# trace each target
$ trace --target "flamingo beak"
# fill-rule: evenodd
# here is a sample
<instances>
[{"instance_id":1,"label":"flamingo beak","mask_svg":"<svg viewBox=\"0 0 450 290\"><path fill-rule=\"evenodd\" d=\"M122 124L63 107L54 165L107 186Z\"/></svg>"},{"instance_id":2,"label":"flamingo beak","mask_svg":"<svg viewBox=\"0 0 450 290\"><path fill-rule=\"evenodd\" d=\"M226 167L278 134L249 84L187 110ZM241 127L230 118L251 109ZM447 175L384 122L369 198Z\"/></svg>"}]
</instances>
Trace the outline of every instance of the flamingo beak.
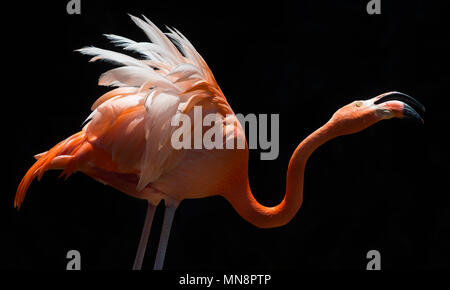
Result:
<instances>
[{"instance_id":1,"label":"flamingo beak","mask_svg":"<svg viewBox=\"0 0 450 290\"><path fill-rule=\"evenodd\" d=\"M408 95L403 93L394 91L394 92L385 93L375 98L374 104L377 105L390 114L388 118L395 117L419 122L424 124L423 116L425 112L425 107L419 102L415 99Z\"/></svg>"}]
</instances>

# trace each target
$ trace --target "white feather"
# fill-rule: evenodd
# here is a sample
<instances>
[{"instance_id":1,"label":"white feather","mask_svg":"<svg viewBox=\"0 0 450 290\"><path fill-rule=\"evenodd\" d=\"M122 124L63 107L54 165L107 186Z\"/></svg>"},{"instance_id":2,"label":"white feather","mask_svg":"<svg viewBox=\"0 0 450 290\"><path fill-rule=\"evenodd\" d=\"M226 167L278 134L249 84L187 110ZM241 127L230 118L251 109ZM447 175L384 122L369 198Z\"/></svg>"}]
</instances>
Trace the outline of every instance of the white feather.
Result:
<instances>
[{"instance_id":1,"label":"white feather","mask_svg":"<svg viewBox=\"0 0 450 290\"><path fill-rule=\"evenodd\" d=\"M95 56L90 61L95 61L100 59L124 65L133 66L144 67L148 66L141 61L127 55L120 53L95 47L86 47L76 50L83 54L88 55Z\"/></svg>"},{"instance_id":2,"label":"white feather","mask_svg":"<svg viewBox=\"0 0 450 290\"><path fill-rule=\"evenodd\" d=\"M152 55L156 54L159 55L158 59L161 60L165 59L163 60L169 61L172 66L178 62L179 62L171 53L160 46L156 44L147 42L138 42L140 43L135 43L125 47L125 50L130 50L135 51L141 53L151 53Z\"/></svg>"},{"instance_id":3,"label":"white feather","mask_svg":"<svg viewBox=\"0 0 450 290\"><path fill-rule=\"evenodd\" d=\"M197 67L193 65L188 63L184 63L179 65L170 71L170 73L166 76L174 76L178 78L186 78L195 74L196 74L201 77L203 77L203 74L201 70Z\"/></svg>"},{"instance_id":4,"label":"white feather","mask_svg":"<svg viewBox=\"0 0 450 290\"><path fill-rule=\"evenodd\" d=\"M141 171L139 181L137 186L137 190L142 190L146 185L155 180L162 174L161 167L170 155L173 149L171 146L167 147L163 146L169 142L173 129L170 125L172 117L176 114L180 101L178 97L170 94L160 93L152 98L150 103L147 98L146 107L147 113L145 117L146 129L149 133L146 133L147 139L146 146L141 165ZM164 148L170 148L170 150L160 150Z\"/></svg>"},{"instance_id":5,"label":"white feather","mask_svg":"<svg viewBox=\"0 0 450 290\"><path fill-rule=\"evenodd\" d=\"M140 87L146 83L150 86L158 87L159 90L164 91L168 91L176 93L180 93L180 89L173 83L169 80L163 76L157 73L149 67L143 68L138 67L124 66L126 67L121 67L110 70L102 74L99 80L99 85L110 86L122 86L124 85L136 87Z\"/></svg>"},{"instance_id":6,"label":"white feather","mask_svg":"<svg viewBox=\"0 0 450 290\"><path fill-rule=\"evenodd\" d=\"M130 15L131 18L139 28L141 28L150 40L157 45L161 46L164 49L169 52L175 57L181 61L182 60L182 56L178 50L173 44L151 21L144 17L145 21L142 20L134 16Z\"/></svg>"},{"instance_id":7,"label":"white feather","mask_svg":"<svg viewBox=\"0 0 450 290\"><path fill-rule=\"evenodd\" d=\"M121 47L125 47L136 43L136 42L130 39L120 36L112 34L104 34L105 38L106 37L113 43L117 46Z\"/></svg>"}]
</instances>

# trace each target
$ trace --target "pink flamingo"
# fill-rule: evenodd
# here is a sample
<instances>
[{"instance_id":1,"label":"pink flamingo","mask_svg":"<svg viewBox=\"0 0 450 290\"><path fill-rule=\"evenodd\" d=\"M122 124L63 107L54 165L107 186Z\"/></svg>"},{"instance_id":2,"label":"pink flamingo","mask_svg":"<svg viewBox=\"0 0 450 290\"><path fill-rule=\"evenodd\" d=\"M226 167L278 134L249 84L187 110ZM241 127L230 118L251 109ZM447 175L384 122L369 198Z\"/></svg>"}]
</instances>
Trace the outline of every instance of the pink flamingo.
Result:
<instances>
[{"instance_id":1,"label":"pink flamingo","mask_svg":"<svg viewBox=\"0 0 450 290\"><path fill-rule=\"evenodd\" d=\"M251 191L248 178L248 150L246 144L244 149L174 149L171 145L171 137L177 127L171 126L171 120L182 114L192 117L194 106L201 106L204 113L217 113L224 126L224 142L228 142L227 138L245 138L245 133L223 94L207 64L187 39L179 31L169 28L169 33L162 33L147 17L142 19L131 16L136 25L143 30L151 42L138 42L116 35L106 35L111 41L125 50L139 53L143 58L137 59L125 54L88 46L77 51L94 57L90 61L101 60L109 61L122 66L105 72L99 79L100 85L117 87L97 99L82 130L59 143L48 151L34 156L37 160L26 173L17 189L14 206L20 208L28 188L35 178L40 179L45 171L58 168L66 178L75 171L80 171L100 182L111 186L129 195L148 201L148 209L133 269L140 270L156 206L164 199L166 209L154 269L162 269L172 221L177 207L183 199L200 198L216 195L222 195L245 220L260 228L279 227L289 222L298 211L302 203L305 164L309 156L321 145L338 136L356 133L384 119L397 118L411 118L424 122L411 105L423 114L425 108L410 96L397 92L389 92L364 101L354 101L335 112L331 119L301 142L295 150L289 162L284 200L277 206L267 207L257 202Z\"/></svg>"}]
</instances>

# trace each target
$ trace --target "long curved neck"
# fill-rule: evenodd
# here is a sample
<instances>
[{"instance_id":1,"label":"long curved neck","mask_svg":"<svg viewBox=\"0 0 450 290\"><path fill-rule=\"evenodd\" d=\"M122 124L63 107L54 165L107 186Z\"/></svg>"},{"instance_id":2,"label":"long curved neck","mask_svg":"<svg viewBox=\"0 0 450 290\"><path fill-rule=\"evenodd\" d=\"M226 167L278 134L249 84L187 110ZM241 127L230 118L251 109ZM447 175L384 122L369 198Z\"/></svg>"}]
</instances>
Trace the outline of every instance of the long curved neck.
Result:
<instances>
[{"instance_id":1,"label":"long curved neck","mask_svg":"<svg viewBox=\"0 0 450 290\"><path fill-rule=\"evenodd\" d=\"M258 227L265 228L278 227L286 224L295 216L302 204L303 198L303 189L305 165L309 157L318 147L336 136L334 132L332 123L328 123L318 129L301 142L295 150L290 160L288 168L286 186L286 192L282 201L279 205L272 207L267 207L257 202L251 191L247 176L245 193L239 193L226 196L227 199L241 216L248 221Z\"/></svg>"}]
</instances>

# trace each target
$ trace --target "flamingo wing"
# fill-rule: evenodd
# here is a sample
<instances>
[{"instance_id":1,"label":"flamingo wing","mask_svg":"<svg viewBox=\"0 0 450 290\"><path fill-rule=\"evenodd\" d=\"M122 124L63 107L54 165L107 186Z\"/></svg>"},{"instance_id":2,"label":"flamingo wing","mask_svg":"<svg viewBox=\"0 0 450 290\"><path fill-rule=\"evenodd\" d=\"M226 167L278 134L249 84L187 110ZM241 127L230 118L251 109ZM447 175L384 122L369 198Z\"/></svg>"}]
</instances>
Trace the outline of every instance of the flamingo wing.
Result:
<instances>
[{"instance_id":1,"label":"flamingo wing","mask_svg":"<svg viewBox=\"0 0 450 290\"><path fill-rule=\"evenodd\" d=\"M132 51L141 55L143 59L138 59L123 53L92 47L87 47L77 50L83 54L94 56L90 61L103 60L114 63L120 66L102 74L99 80L99 85L117 87L100 97L92 106L92 112L86 121L88 123L84 129L90 141L111 154L113 163L120 165L124 171L132 170L134 165L139 178L136 190L140 191L163 174L177 165L183 155L170 145L172 133L176 128L171 125L172 117L191 111L194 105L212 104L224 115L232 112L211 71L204 60L187 39L179 31L169 28L169 33L163 33L147 17L142 19L129 15L135 24L144 31L151 42L137 42L124 37L110 34L106 35L113 43L127 51Z\"/></svg>"}]
</instances>

